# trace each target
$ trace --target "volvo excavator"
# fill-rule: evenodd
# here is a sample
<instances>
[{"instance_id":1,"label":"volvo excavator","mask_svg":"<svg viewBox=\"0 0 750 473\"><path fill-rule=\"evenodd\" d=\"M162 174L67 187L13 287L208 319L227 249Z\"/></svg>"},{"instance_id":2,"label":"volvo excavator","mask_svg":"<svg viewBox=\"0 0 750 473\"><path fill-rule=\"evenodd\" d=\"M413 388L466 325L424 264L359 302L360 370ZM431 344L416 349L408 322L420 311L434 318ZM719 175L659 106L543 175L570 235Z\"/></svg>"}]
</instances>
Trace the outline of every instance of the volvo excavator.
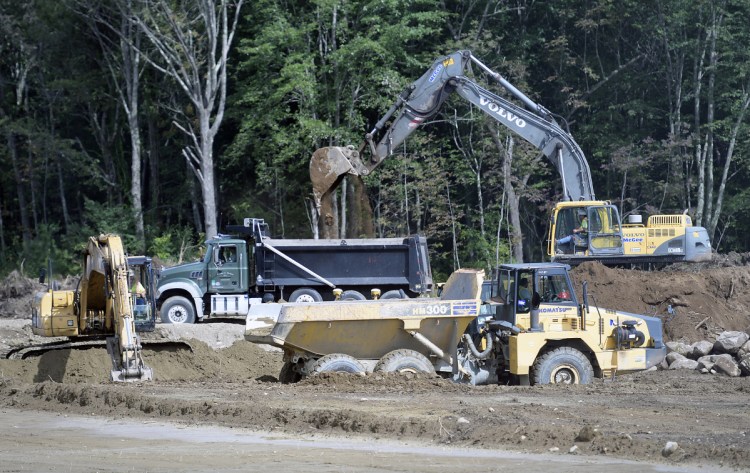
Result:
<instances>
[{"instance_id":1,"label":"volvo excavator","mask_svg":"<svg viewBox=\"0 0 750 473\"><path fill-rule=\"evenodd\" d=\"M339 184L345 175L367 176L379 165L424 122L437 114L444 101L454 92L539 149L561 175L564 201L556 204L552 214L548 237L547 253L551 260L575 265L590 260L598 260L605 264L657 264L681 261L695 262L709 260L711 256L711 246L706 229L694 225L687 214L650 216L645 226L638 215L631 215L627 224L621 222L618 209L608 201L596 200L589 165L583 152L572 136L559 125L550 111L533 101L504 78L481 62L470 51L462 50L436 60L428 71L404 90L386 113L365 136L365 141L357 150L353 146L320 148L314 152L310 164L310 173L316 205L320 213L321 203ZM473 63L524 105L519 105L484 88L467 76ZM580 222L585 215L588 228L581 229Z\"/></svg>"},{"instance_id":2,"label":"volvo excavator","mask_svg":"<svg viewBox=\"0 0 750 473\"><path fill-rule=\"evenodd\" d=\"M98 346L104 341L113 365L110 375L112 381L145 381L153 379L153 371L143 361L141 338L136 329L154 330L151 295L147 288L152 288L149 258L136 256L130 269L120 236L110 234L103 234L96 237L90 237L85 248L83 273L77 290L55 290L51 283L48 291L36 294L32 311L32 330L35 335L46 337L67 337L60 341L25 348L22 353L17 353L15 357L24 357L30 352L41 352L66 348Z\"/></svg>"}]
</instances>

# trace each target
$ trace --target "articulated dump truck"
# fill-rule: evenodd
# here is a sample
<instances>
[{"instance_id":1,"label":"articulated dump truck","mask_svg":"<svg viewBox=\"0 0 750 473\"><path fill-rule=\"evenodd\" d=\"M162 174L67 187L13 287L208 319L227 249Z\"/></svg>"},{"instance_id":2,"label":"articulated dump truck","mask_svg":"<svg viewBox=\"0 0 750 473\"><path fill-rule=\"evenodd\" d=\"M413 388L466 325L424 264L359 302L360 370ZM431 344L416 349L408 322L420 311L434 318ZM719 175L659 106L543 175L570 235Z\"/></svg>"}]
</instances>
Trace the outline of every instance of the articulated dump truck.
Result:
<instances>
[{"instance_id":1,"label":"articulated dump truck","mask_svg":"<svg viewBox=\"0 0 750 473\"><path fill-rule=\"evenodd\" d=\"M575 293L569 277L569 265L557 263L500 265L491 281L484 281L484 271L461 269L450 276L439 298L420 298L401 300L343 301L311 303L270 303L252 307L246 321L246 339L250 342L275 346L283 350L285 363L278 378L287 384L323 372L407 372L432 374L471 384L586 384L596 377L610 377L616 374L644 370L658 365L666 355L659 318L600 308L589 304L586 283L580 300Z\"/></svg>"}]
</instances>

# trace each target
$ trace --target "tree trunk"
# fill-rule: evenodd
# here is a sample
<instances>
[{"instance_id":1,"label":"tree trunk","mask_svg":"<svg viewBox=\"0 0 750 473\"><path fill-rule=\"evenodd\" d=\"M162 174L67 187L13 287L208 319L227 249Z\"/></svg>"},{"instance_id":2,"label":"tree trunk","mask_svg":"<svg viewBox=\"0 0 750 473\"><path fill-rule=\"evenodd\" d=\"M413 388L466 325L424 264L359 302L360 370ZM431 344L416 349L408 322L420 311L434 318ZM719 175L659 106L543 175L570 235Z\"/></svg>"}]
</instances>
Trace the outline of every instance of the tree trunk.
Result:
<instances>
[{"instance_id":1,"label":"tree trunk","mask_svg":"<svg viewBox=\"0 0 750 473\"><path fill-rule=\"evenodd\" d=\"M60 198L60 204L62 209L65 231L66 234L70 235L70 218L67 203L65 192L64 182L64 178L61 154L57 152L56 157L56 162L58 174L58 179Z\"/></svg>"},{"instance_id":2,"label":"tree trunk","mask_svg":"<svg viewBox=\"0 0 750 473\"><path fill-rule=\"evenodd\" d=\"M508 198L509 218L511 238L511 251L512 257L515 263L523 263L523 235L521 227L519 205L519 201L512 182L512 176L511 167L514 155L514 139L512 135L508 135L504 162L503 164L504 184Z\"/></svg>"},{"instance_id":3,"label":"tree trunk","mask_svg":"<svg viewBox=\"0 0 750 473\"><path fill-rule=\"evenodd\" d=\"M511 256L514 262L519 263L523 263L523 234L521 226L520 213L520 203L513 184L512 173L512 164L514 156L514 139L512 135L508 135L505 145L501 142L498 132L493 126L489 126L490 135L502 160L504 191L507 196L508 213L509 221L509 229L511 244Z\"/></svg>"},{"instance_id":4,"label":"tree trunk","mask_svg":"<svg viewBox=\"0 0 750 473\"><path fill-rule=\"evenodd\" d=\"M159 134L156 122L156 118L154 114L148 114L148 129L149 151L147 155L149 170L150 193L149 200L153 209L158 209L160 204L160 188L159 167L160 157ZM152 217L158 219L158 212L157 215Z\"/></svg>"},{"instance_id":5,"label":"tree trunk","mask_svg":"<svg viewBox=\"0 0 750 473\"><path fill-rule=\"evenodd\" d=\"M18 153L15 133L12 130L8 129L6 136L7 143L15 179L19 209L19 213L21 220L22 237L24 249L27 247L31 240L30 224L26 199L23 187L23 181L18 163Z\"/></svg>"},{"instance_id":6,"label":"tree trunk","mask_svg":"<svg viewBox=\"0 0 750 473\"><path fill-rule=\"evenodd\" d=\"M4 209L1 199L0 201L0 264L5 262L6 250L6 244L4 236L4 230L3 213Z\"/></svg>"},{"instance_id":7,"label":"tree trunk","mask_svg":"<svg viewBox=\"0 0 750 473\"><path fill-rule=\"evenodd\" d=\"M193 224L195 228L198 232L203 232L203 221L200 214L199 197L195 183L195 177L189 162L187 164L187 171L188 187L189 187ZM209 233L205 233L206 237L210 237Z\"/></svg>"},{"instance_id":8,"label":"tree trunk","mask_svg":"<svg viewBox=\"0 0 750 473\"><path fill-rule=\"evenodd\" d=\"M166 0L149 2L149 8L136 12L131 19L147 37L157 51L157 57L144 56L145 60L161 72L175 81L190 103L195 117L176 115L173 122L186 136L188 143L183 149L183 153L200 183L203 196L204 223L206 234L211 237L217 233L216 183L214 166L213 143L223 119L226 104L227 84L227 67L229 51L237 27L243 0L235 0L231 5L234 9L231 25L229 19L230 2L207 0L174 4ZM183 18L189 18L190 24L183 23ZM173 7L181 8L179 12L173 11ZM196 121L199 129L194 129Z\"/></svg>"},{"instance_id":9,"label":"tree trunk","mask_svg":"<svg viewBox=\"0 0 750 473\"><path fill-rule=\"evenodd\" d=\"M748 84L743 95L740 110L731 131L730 142L724 162L723 170L713 214L709 223L707 231L712 240L715 234L722 208L724 195L729 174L729 170L737 140L737 137L742 126L747 111L750 106L750 84Z\"/></svg>"},{"instance_id":10,"label":"tree trunk","mask_svg":"<svg viewBox=\"0 0 750 473\"><path fill-rule=\"evenodd\" d=\"M695 218L695 224L700 227L705 209L705 176L704 151L701 139L701 122L700 118L702 81L704 72L703 67L703 62L705 58L705 45L700 38L696 41L697 49L703 48L702 52L696 51L697 54L694 65L693 78L693 112L694 116L693 131L693 138L695 161L698 173L698 186L696 192L697 200Z\"/></svg>"},{"instance_id":11,"label":"tree trunk","mask_svg":"<svg viewBox=\"0 0 750 473\"><path fill-rule=\"evenodd\" d=\"M140 253L145 252L145 236L143 212L142 197L141 168L141 142L139 126L139 121L137 115L137 103L130 105L136 107L136 114L129 114L130 137L131 145L131 197L133 208L133 216L135 224L136 233L136 237L139 247L131 250Z\"/></svg>"},{"instance_id":12,"label":"tree trunk","mask_svg":"<svg viewBox=\"0 0 750 473\"><path fill-rule=\"evenodd\" d=\"M131 201L138 248L133 250L141 253L145 251L145 236L143 210L142 185L142 166L140 125L139 116L139 95L141 67L140 62L140 40L141 36L137 28L132 25L128 16L123 15L121 23L120 52L122 59L122 74L124 78L125 90L120 94L127 116L130 134L131 154ZM131 0L127 0L127 14L132 14L133 9Z\"/></svg>"},{"instance_id":13,"label":"tree trunk","mask_svg":"<svg viewBox=\"0 0 750 473\"><path fill-rule=\"evenodd\" d=\"M453 264L453 271L455 271L461 267L459 258L458 249L457 236L456 223L450 196L450 188L448 184L446 184L446 193L449 212L451 224L452 246Z\"/></svg>"}]
</instances>

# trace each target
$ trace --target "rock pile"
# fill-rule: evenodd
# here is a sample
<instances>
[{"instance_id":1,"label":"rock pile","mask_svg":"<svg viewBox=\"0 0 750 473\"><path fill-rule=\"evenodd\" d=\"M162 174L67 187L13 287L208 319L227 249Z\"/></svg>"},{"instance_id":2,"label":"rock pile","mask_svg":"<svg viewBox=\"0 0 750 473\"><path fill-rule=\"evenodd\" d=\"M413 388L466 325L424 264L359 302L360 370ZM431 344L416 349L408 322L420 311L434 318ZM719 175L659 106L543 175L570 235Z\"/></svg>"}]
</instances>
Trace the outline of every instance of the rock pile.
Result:
<instances>
[{"instance_id":1,"label":"rock pile","mask_svg":"<svg viewBox=\"0 0 750 473\"><path fill-rule=\"evenodd\" d=\"M745 376L750 376L750 335L742 331L726 331L721 333L713 343L707 340L698 341L692 344L687 344L679 341L667 342L668 353L662 367L666 369L688 369L697 370L705 374L721 374L732 377Z\"/></svg>"}]
</instances>

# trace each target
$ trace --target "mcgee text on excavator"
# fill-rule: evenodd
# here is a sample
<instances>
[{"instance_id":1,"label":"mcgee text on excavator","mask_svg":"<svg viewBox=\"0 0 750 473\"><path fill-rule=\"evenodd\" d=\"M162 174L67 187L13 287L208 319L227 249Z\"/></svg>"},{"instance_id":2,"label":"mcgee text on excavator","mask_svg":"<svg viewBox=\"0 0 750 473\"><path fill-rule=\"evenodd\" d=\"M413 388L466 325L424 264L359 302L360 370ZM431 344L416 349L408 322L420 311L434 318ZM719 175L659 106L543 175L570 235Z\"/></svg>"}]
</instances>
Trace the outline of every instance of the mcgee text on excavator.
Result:
<instances>
[{"instance_id":1,"label":"mcgee text on excavator","mask_svg":"<svg viewBox=\"0 0 750 473\"><path fill-rule=\"evenodd\" d=\"M448 96L454 92L539 149L549 160L561 176L564 201L557 203L553 211L548 236L547 253L551 260L573 264L595 259L607 264L669 263L679 261L699 262L711 259L711 245L706 229L693 225L689 215L651 215L644 226L639 215L631 215L627 224L622 224L617 207L606 201L596 200L589 165L582 150L570 134L560 127L549 110L533 101L500 75L481 62L468 51L463 50L437 59L428 71L404 90L386 113L366 136L358 151L352 147L324 147L315 151L310 162L310 173L317 207L338 185L345 175L367 176L424 122L436 114ZM471 64L476 65L524 105L520 106L482 87L465 75ZM561 240L579 226L579 213L586 216L587 228L563 244ZM369 148L369 158L362 158L364 148ZM380 135L385 126L398 111L386 131Z\"/></svg>"}]
</instances>

